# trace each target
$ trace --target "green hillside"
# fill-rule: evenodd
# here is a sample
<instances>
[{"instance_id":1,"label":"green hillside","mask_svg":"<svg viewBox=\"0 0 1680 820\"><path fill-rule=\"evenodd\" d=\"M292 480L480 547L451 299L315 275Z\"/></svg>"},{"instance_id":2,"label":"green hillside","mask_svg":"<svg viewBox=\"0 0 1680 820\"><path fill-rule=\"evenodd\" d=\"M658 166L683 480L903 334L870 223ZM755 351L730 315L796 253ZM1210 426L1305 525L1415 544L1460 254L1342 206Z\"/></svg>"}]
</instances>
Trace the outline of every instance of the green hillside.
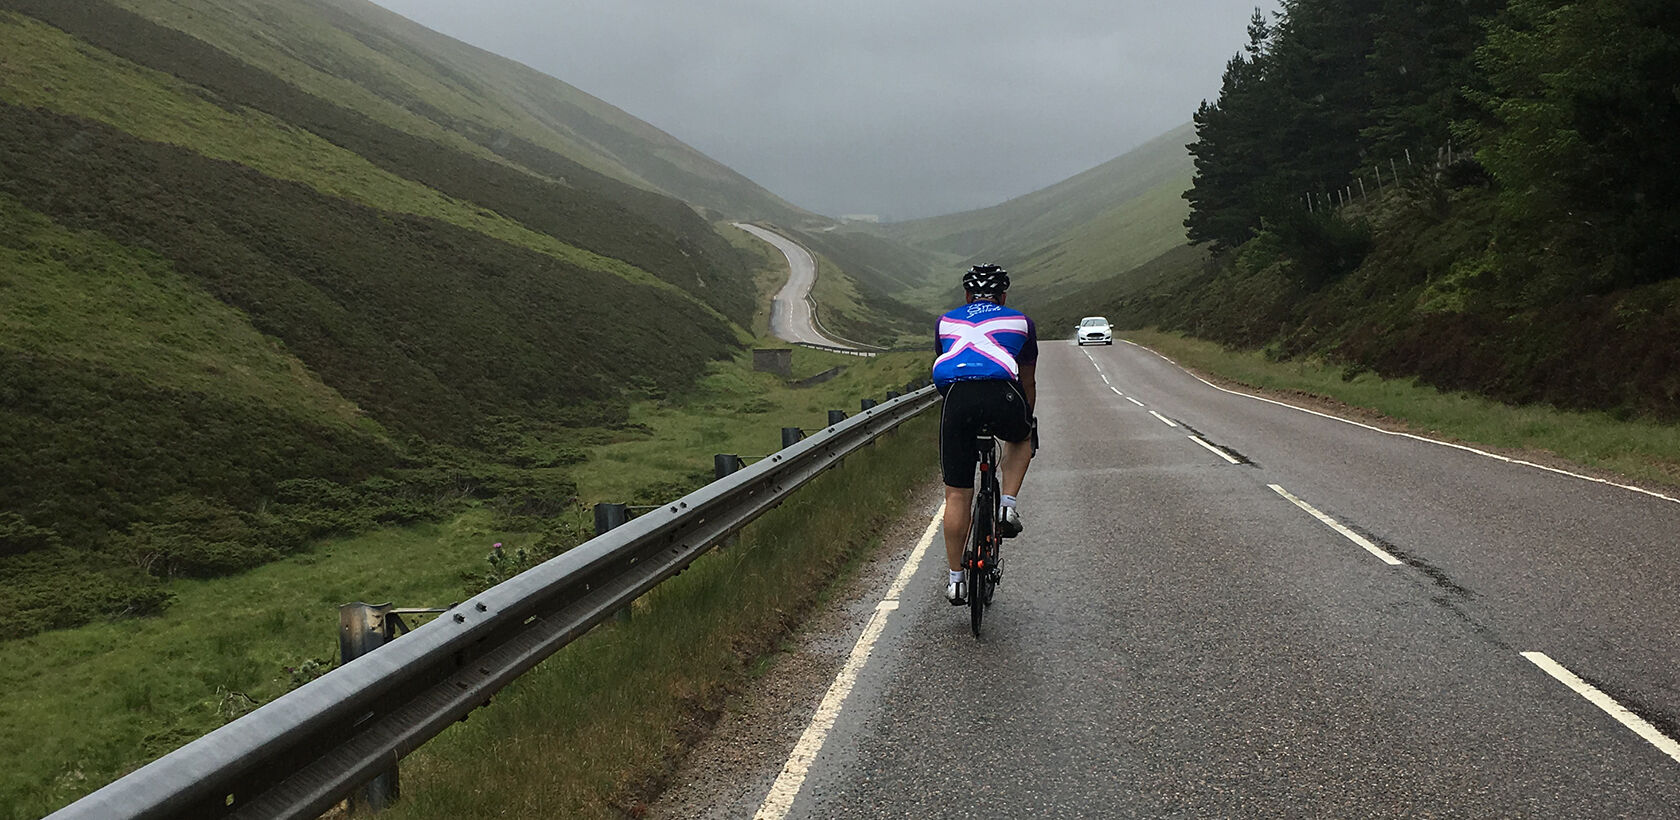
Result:
<instances>
[{"instance_id":1,"label":"green hillside","mask_svg":"<svg viewBox=\"0 0 1680 820\"><path fill-rule=\"evenodd\" d=\"M386 126L468 153L498 160L564 181L579 166L734 217L794 219L809 215L661 131L588 94L530 68L431 31L365 0L256 0L235 4L195 0L163 4L146 0L113 0L114 4L164 26L183 31L242 62L279 78L311 95L336 102Z\"/></svg>"},{"instance_id":2,"label":"green hillside","mask_svg":"<svg viewBox=\"0 0 1680 820\"><path fill-rule=\"evenodd\" d=\"M1046 188L986 209L881 226L883 235L925 251L945 255L941 272L959 270L971 262L996 261L1016 272L1014 293L1017 303L1031 309L1084 284L1098 282L1142 264L1184 242L1183 221L1188 210L1181 196L1190 183L1192 168L1184 147L1195 135L1188 124L1104 164ZM956 285L949 276L906 290L902 298L930 308L951 300Z\"/></svg>"},{"instance_id":3,"label":"green hillside","mask_svg":"<svg viewBox=\"0 0 1680 820\"><path fill-rule=\"evenodd\" d=\"M0 639L168 606L163 579L231 573L295 551L323 535L436 517L473 498L538 515L576 492L565 467L581 457L575 428L621 425L629 401L688 390L710 362L735 356L759 307L759 257L739 249L689 204L660 192L679 189L716 211L804 218L761 190L658 132L552 79L422 30L368 4L352 2L139 3L0 0L0 507Z\"/></svg>"}]
</instances>

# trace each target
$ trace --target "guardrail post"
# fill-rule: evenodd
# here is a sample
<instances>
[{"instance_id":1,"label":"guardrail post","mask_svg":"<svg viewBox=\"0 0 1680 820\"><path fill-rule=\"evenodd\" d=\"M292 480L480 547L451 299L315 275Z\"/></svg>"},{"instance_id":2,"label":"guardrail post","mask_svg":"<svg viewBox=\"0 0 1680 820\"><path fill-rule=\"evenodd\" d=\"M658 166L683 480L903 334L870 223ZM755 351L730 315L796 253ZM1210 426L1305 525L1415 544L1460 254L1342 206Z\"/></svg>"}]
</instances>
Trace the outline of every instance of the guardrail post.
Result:
<instances>
[{"instance_id":1,"label":"guardrail post","mask_svg":"<svg viewBox=\"0 0 1680 820\"><path fill-rule=\"evenodd\" d=\"M890 390L886 392L886 399L890 401L899 398L901 394L896 391Z\"/></svg>"},{"instance_id":2,"label":"guardrail post","mask_svg":"<svg viewBox=\"0 0 1680 820\"><path fill-rule=\"evenodd\" d=\"M743 465L741 457L735 454L715 454L714 459L714 471L716 479L721 479L742 469Z\"/></svg>"},{"instance_id":3,"label":"guardrail post","mask_svg":"<svg viewBox=\"0 0 1680 820\"><path fill-rule=\"evenodd\" d=\"M390 613L394 604L371 605L361 602L340 605L340 645L341 665L374 651L393 639L396 617ZM353 792L350 798L351 814L380 812L389 807L399 796L400 788L397 768L392 766Z\"/></svg>"},{"instance_id":4,"label":"guardrail post","mask_svg":"<svg viewBox=\"0 0 1680 820\"><path fill-rule=\"evenodd\" d=\"M828 410L828 425L832 426L844 422L847 418L847 414L842 410Z\"/></svg>"},{"instance_id":5,"label":"guardrail post","mask_svg":"<svg viewBox=\"0 0 1680 820\"><path fill-rule=\"evenodd\" d=\"M867 411L875 407L879 404L875 399L869 398L863 398L860 403L861 406L860 411Z\"/></svg>"},{"instance_id":6,"label":"guardrail post","mask_svg":"<svg viewBox=\"0 0 1680 820\"><path fill-rule=\"evenodd\" d=\"M804 438L804 432L801 428L795 427L782 427L782 448L784 449L791 446Z\"/></svg>"},{"instance_id":7,"label":"guardrail post","mask_svg":"<svg viewBox=\"0 0 1680 820\"><path fill-rule=\"evenodd\" d=\"M598 503L594 506L595 528L597 537L628 522L628 505L620 503ZM616 613L616 617L619 622L627 622L631 620L632 614L631 607L627 605Z\"/></svg>"},{"instance_id":8,"label":"guardrail post","mask_svg":"<svg viewBox=\"0 0 1680 820\"><path fill-rule=\"evenodd\" d=\"M628 508L626 504L603 503L597 503L594 507L595 529L597 537L628 522Z\"/></svg>"}]
</instances>

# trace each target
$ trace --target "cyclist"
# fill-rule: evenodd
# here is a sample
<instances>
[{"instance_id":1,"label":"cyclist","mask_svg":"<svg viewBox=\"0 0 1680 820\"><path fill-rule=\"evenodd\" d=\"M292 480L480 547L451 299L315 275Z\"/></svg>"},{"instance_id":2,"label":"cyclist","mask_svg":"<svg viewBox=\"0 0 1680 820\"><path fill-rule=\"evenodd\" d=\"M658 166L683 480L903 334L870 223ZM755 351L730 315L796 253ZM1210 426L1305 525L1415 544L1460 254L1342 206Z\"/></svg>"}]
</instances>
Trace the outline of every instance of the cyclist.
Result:
<instances>
[{"instance_id":1,"label":"cyclist","mask_svg":"<svg viewBox=\"0 0 1680 820\"><path fill-rule=\"evenodd\" d=\"M1022 312L1004 306L1010 282L1008 272L997 265L974 265L963 277L965 304L942 315L938 321L937 357L932 370L933 380L943 397L940 440L941 466L945 488L944 532L949 574L945 597L954 605L966 603L962 556L969 528L977 458L976 439L985 429L1003 441L1000 484L1003 513L999 534L1006 538L1018 535L1023 528L1016 499L1032 456L1030 439L1036 390L1035 375L1038 348L1035 323Z\"/></svg>"}]
</instances>

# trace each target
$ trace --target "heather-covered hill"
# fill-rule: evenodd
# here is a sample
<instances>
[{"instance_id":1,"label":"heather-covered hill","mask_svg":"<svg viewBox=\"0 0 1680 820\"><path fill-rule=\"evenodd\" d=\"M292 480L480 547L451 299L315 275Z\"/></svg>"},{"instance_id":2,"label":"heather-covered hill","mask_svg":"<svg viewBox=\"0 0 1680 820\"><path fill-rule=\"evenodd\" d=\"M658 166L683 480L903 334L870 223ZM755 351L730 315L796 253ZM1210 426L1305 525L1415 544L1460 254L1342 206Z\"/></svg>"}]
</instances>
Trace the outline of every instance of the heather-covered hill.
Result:
<instances>
[{"instance_id":1,"label":"heather-covered hill","mask_svg":"<svg viewBox=\"0 0 1680 820\"><path fill-rule=\"evenodd\" d=\"M668 196L663 185L713 191L701 206L742 214L786 214L777 200L665 136L554 80L429 33L363 3L156 3L0 1L0 466L0 638L166 606L159 578L232 572L298 549L320 535L437 516L472 497L537 514L573 494L564 466L580 457L571 430L621 424L625 401L689 388L711 361L738 353L760 299L753 280L763 262L727 240L692 204Z\"/></svg>"}]
</instances>

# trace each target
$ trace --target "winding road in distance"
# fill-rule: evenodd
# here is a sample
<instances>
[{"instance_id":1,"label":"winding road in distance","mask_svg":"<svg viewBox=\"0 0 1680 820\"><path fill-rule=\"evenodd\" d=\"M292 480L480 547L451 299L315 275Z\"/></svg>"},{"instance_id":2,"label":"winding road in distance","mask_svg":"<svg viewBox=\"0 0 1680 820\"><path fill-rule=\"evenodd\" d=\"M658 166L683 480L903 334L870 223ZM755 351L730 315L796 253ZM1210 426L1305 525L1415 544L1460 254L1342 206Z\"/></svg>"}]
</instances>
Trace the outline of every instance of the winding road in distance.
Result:
<instances>
[{"instance_id":1,"label":"winding road in distance","mask_svg":"<svg viewBox=\"0 0 1680 820\"><path fill-rule=\"evenodd\" d=\"M856 346L847 342L826 337L815 327L808 297L815 281L816 263L811 254L797 243L781 235L752 224L737 222L733 225L771 244L781 251L788 261L790 269L790 278L774 298L771 317L771 331L776 337L789 342L814 344L856 350Z\"/></svg>"},{"instance_id":2,"label":"winding road in distance","mask_svg":"<svg viewBox=\"0 0 1680 820\"><path fill-rule=\"evenodd\" d=\"M734 742L733 750L766 748L752 773L681 810L688 817L1457 817L1680 818L1680 505L1675 499L1381 430L1211 386L1150 351L1128 344L1091 349L1046 342L1038 371L1042 446L1020 498L1027 531L1004 548L1005 575L979 641L970 635L967 612L942 600L943 548L934 526L917 542L892 545L891 577L850 608L864 615L841 637L836 686L797 694L797 729Z\"/></svg>"}]
</instances>

